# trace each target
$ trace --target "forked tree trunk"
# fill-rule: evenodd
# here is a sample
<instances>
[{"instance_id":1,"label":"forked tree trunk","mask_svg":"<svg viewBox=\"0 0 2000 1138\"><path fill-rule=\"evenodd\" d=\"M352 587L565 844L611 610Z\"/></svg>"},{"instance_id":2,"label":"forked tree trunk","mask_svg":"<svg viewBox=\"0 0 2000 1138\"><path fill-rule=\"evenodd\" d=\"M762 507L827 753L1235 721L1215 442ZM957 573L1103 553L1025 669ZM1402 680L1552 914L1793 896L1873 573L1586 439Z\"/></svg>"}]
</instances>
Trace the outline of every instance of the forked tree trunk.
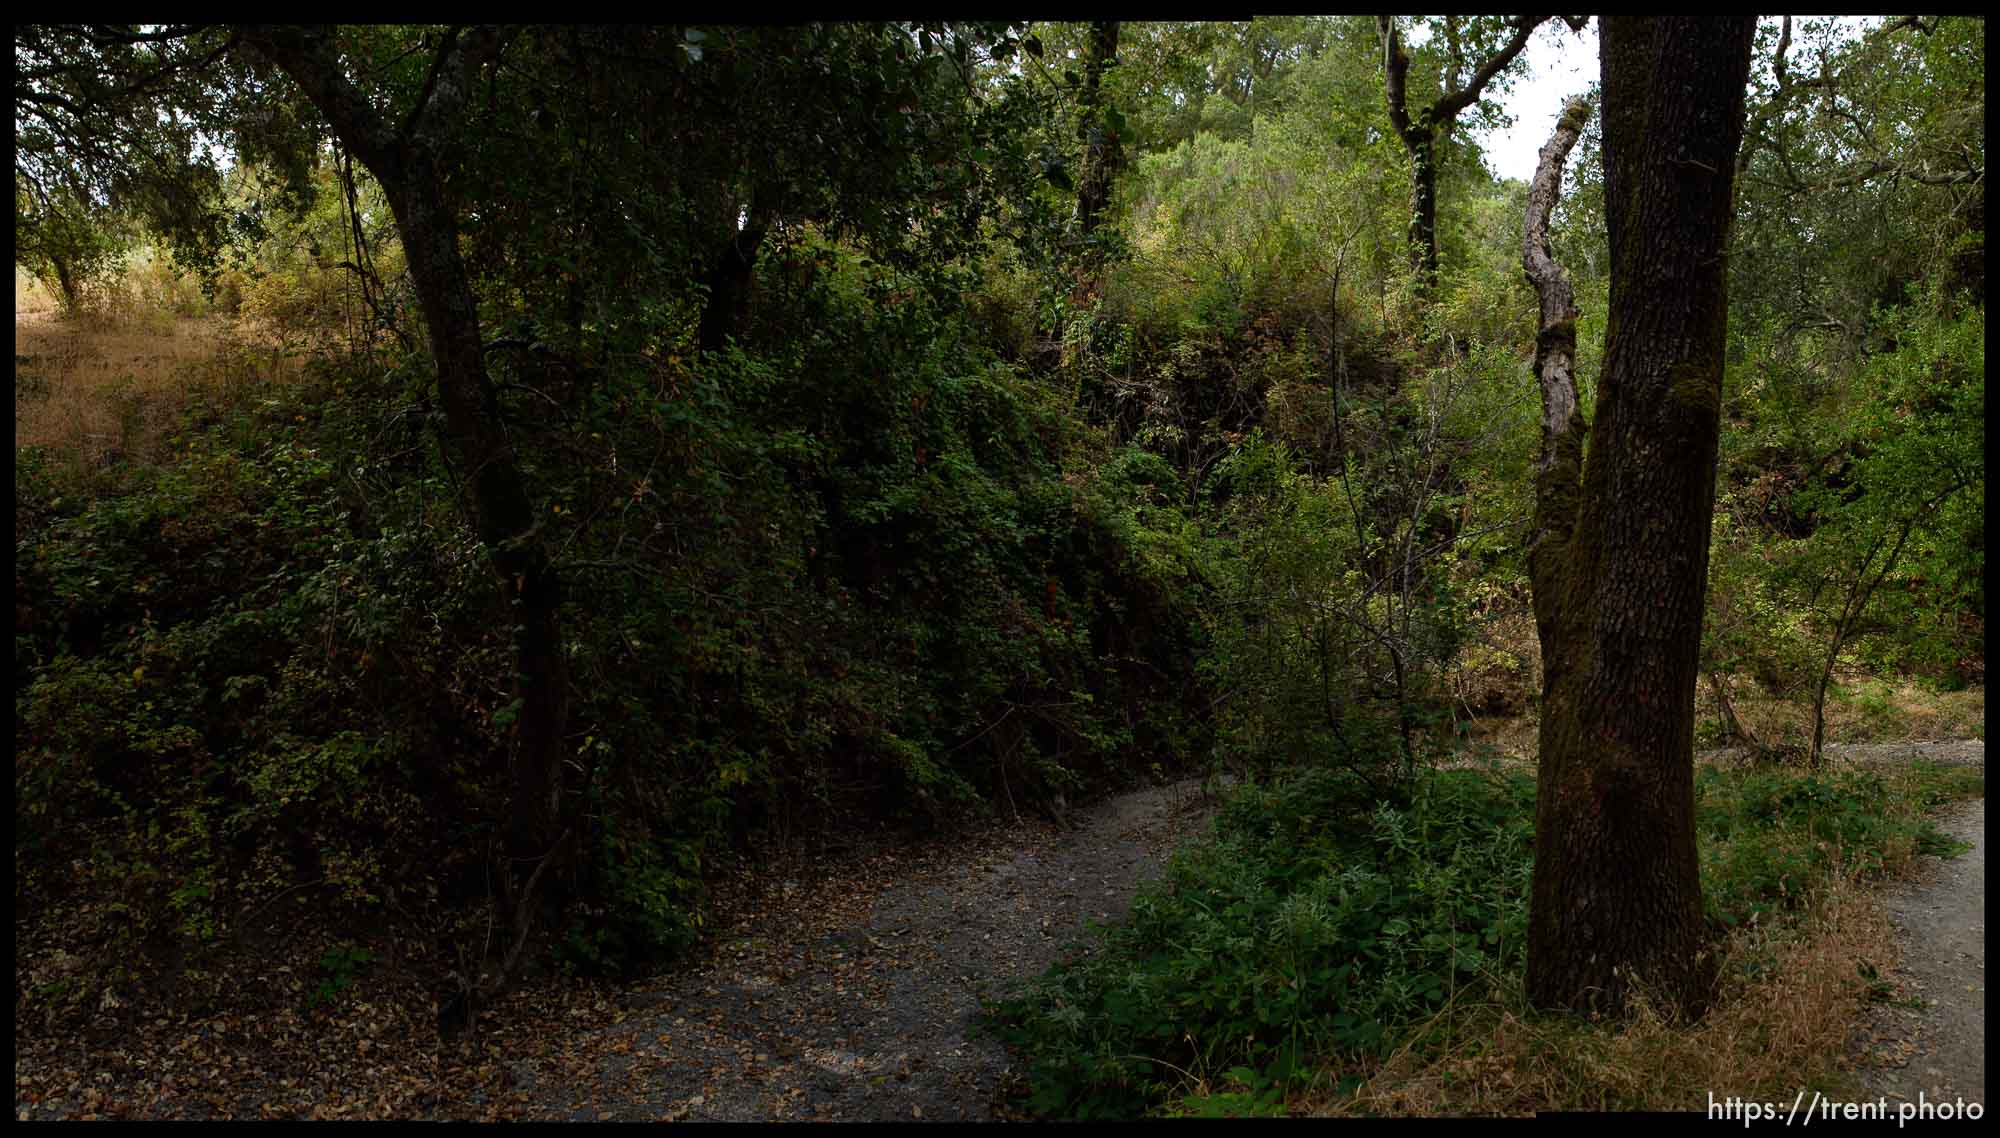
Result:
<instances>
[{"instance_id":1,"label":"forked tree trunk","mask_svg":"<svg viewBox=\"0 0 2000 1138\"><path fill-rule=\"evenodd\" d=\"M1449 136L1459 114L1477 102L1487 84L1522 52L1535 28L1550 17L1542 15L1518 17L1511 40L1482 62L1469 78L1456 68L1447 78L1447 88L1431 106L1412 111L1408 104L1408 74L1411 62L1393 16L1377 16L1384 55L1385 93L1392 124L1411 161L1411 206L1406 238L1420 293L1427 295L1434 291L1440 266L1437 242L1437 165L1439 144Z\"/></svg>"},{"instance_id":2,"label":"forked tree trunk","mask_svg":"<svg viewBox=\"0 0 2000 1138\"><path fill-rule=\"evenodd\" d=\"M1546 227L1564 157L1583 115L1567 111L1531 188L1525 264L1543 299L1537 365L1545 406L1530 573L1544 666L1536 836L1526 983L1536 1006L1618 1013L1639 984L1677 1013L1699 1014L1710 984L1695 843L1692 748L1695 691L1707 576L1726 324L1726 251L1755 17L1605 17L1601 42L1606 213L1611 255L1610 326L1587 455L1573 384L1574 314L1546 247Z\"/></svg>"}]
</instances>

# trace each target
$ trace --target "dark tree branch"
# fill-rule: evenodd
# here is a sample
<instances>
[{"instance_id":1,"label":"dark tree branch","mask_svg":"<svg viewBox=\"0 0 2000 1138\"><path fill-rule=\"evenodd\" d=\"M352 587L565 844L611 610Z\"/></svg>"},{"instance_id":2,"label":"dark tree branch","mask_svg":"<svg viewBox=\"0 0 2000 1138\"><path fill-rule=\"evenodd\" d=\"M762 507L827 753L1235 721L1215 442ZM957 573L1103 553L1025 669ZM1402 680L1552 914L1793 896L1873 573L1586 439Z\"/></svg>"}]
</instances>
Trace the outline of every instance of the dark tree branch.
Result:
<instances>
[{"instance_id":1,"label":"dark tree branch","mask_svg":"<svg viewBox=\"0 0 2000 1138\"><path fill-rule=\"evenodd\" d=\"M368 99L346 78L327 28L271 25L253 25L241 30L246 42L284 69L323 113L352 150L367 166L396 165L400 141Z\"/></svg>"},{"instance_id":2,"label":"dark tree branch","mask_svg":"<svg viewBox=\"0 0 2000 1138\"><path fill-rule=\"evenodd\" d=\"M454 25L445 29L441 42L435 51L418 97L397 132L398 138L407 141L416 134L430 105L440 77L446 68L454 63L453 57L458 45L459 26Z\"/></svg>"},{"instance_id":3,"label":"dark tree branch","mask_svg":"<svg viewBox=\"0 0 2000 1138\"><path fill-rule=\"evenodd\" d=\"M1449 92L1435 104L1428 116L1435 122L1446 122L1477 101L1486 85L1524 50L1534 30L1549 16L1523 16L1517 21L1515 35L1501 51L1489 57L1464 87L1456 91Z\"/></svg>"}]
</instances>

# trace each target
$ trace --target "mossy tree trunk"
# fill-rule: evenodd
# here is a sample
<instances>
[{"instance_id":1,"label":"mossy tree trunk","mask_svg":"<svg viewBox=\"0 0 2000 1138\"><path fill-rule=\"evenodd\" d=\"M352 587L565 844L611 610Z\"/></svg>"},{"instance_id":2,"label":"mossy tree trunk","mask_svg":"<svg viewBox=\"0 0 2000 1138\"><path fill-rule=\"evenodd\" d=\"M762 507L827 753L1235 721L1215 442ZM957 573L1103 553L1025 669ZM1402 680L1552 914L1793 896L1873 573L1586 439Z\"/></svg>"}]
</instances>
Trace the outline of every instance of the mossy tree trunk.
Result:
<instances>
[{"instance_id":1,"label":"mossy tree trunk","mask_svg":"<svg viewBox=\"0 0 2000 1138\"><path fill-rule=\"evenodd\" d=\"M1536 1006L1618 1013L1637 982L1679 1014L1700 1014L1709 986L1694 827L1693 721L1708 564L1726 324L1726 251L1755 17L1675 17L1602 20L1603 160L1611 275L1609 323L1594 423L1586 429L1569 375L1575 344L1573 304L1547 253L1546 228L1564 158L1585 113L1576 105L1566 112L1531 189L1525 264L1543 299L1536 369L1544 395L1543 445L1529 565L1543 665L1536 845L1526 986Z\"/></svg>"},{"instance_id":2,"label":"mossy tree trunk","mask_svg":"<svg viewBox=\"0 0 2000 1138\"><path fill-rule=\"evenodd\" d=\"M1113 120L1107 116L1103 77L1116 62L1120 29L1120 21L1092 22L1085 55L1080 99L1081 113L1078 127L1081 155L1077 212L1079 232L1087 243L1109 205L1112 182L1121 154L1120 139Z\"/></svg>"}]
</instances>

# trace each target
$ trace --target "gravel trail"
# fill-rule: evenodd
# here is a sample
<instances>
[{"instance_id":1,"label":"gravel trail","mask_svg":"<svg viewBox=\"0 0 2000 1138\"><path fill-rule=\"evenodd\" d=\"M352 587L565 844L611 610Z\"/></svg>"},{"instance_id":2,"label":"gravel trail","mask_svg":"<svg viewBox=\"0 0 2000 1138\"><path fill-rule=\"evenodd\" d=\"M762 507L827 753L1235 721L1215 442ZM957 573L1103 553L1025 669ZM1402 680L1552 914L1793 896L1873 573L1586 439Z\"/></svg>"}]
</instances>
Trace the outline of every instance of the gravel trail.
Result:
<instances>
[{"instance_id":1,"label":"gravel trail","mask_svg":"<svg viewBox=\"0 0 2000 1138\"><path fill-rule=\"evenodd\" d=\"M1141 881L1156 874L1175 842L1197 831L1211 807L1194 781L1121 795L1073 817L1071 829L1029 822L932 852L886 851L864 859L866 869L815 883L782 882L767 915L747 917L728 933L711 963L630 990L620 1020L566 1046L561 1056L514 1063L515 1095L529 1118L648 1120L977 1120L994 1118L1013 1077L1004 1047L973 1027L981 996L1008 980L1038 973L1081 937L1090 922L1121 918Z\"/></svg>"},{"instance_id":2,"label":"gravel trail","mask_svg":"<svg viewBox=\"0 0 2000 1138\"><path fill-rule=\"evenodd\" d=\"M1984 800L1980 799L1954 807L1939 818L1940 828L1973 847L1959 857L1927 865L1922 875L1890 889L1883 897L1904 947L1904 960L1895 978L1908 1002L1923 1006L1875 1005L1869 1008L1860 1047L1865 1050L1862 1080L1871 1096L1907 1101L1986 1103L1984 1031Z\"/></svg>"}]
</instances>

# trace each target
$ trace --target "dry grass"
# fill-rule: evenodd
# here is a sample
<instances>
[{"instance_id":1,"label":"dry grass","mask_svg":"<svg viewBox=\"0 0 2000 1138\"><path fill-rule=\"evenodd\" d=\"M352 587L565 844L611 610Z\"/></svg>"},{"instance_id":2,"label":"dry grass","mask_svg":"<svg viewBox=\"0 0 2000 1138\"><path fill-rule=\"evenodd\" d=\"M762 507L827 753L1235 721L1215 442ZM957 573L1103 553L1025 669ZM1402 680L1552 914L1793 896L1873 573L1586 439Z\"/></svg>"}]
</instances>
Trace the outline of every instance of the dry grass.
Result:
<instances>
[{"instance_id":1,"label":"dry grass","mask_svg":"<svg viewBox=\"0 0 2000 1138\"><path fill-rule=\"evenodd\" d=\"M239 398L261 385L296 378L298 364L283 353L244 342L225 318L116 315L57 319L53 304L23 311L20 275L17 271L16 356L16 447L40 446L91 466L109 461L152 462L163 457L166 441L196 393Z\"/></svg>"},{"instance_id":2,"label":"dry grass","mask_svg":"<svg viewBox=\"0 0 2000 1138\"><path fill-rule=\"evenodd\" d=\"M1852 743L1983 738L1984 712L1983 686L1950 693L1930 690L1920 683L1850 674L1841 676L1836 689L1829 696L1826 708L1826 737L1829 742ZM1782 699L1766 695L1749 684L1738 684L1730 697L1740 720L1765 745L1806 743L1810 737L1810 704L1808 698ZM1703 684L1697 699L1697 723L1720 720L1710 693Z\"/></svg>"},{"instance_id":3,"label":"dry grass","mask_svg":"<svg viewBox=\"0 0 2000 1138\"><path fill-rule=\"evenodd\" d=\"M1782 930L1741 929L1723 945L1723 985L1715 1010L1694 1026L1675 1026L1641 1000L1629 1022L1616 1027L1530 1012L1518 990L1449 1006L1407 1046L1374 1069L1353 1095L1304 1103L1316 1115L1525 1115L1541 1110L1706 1110L1709 1096L1788 1101L1803 1087L1846 1096L1854 1084L1843 1068L1855 1023L1870 991L1859 967L1864 962L1886 971L1898 956L1893 930L1877 899L1855 883L1841 879L1821 894L1800 926Z\"/></svg>"},{"instance_id":4,"label":"dry grass","mask_svg":"<svg viewBox=\"0 0 2000 1138\"><path fill-rule=\"evenodd\" d=\"M1538 715L1534 705L1540 682L1539 646L1530 611L1520 608L1492 614L1481 628L1478 642L1468 647L1444 677L1458 714L1466 720L1472 742L1487 745L1507 759L1532 764L1537 748ZM1954 692L1936 691L1919 681L1898 678L1878 679L1858 672L1841 672L1826 704L1826 741L1834 744L1984 738L1984 686ZM1810 699L1805 692L1773 697L1748 680L1739 679L1730 686L1730 698L1740 721L1765 745L1803 746L1811 736ZM1706 677L1696 690L1697 750L1719 746L1722 719Z\"/></svg>"},{"instance_id":5,"label":"dry grass","mask_svg":"<svg viewBox=\"0 0 2000 1138\"><path fill-rule=\"evenodd\" d=\"M25 313L53 313L57 307L56 301L44 286L28 272L17 264L15 278L15 310L18 317Z\"/></svg>"}]
</instances>

